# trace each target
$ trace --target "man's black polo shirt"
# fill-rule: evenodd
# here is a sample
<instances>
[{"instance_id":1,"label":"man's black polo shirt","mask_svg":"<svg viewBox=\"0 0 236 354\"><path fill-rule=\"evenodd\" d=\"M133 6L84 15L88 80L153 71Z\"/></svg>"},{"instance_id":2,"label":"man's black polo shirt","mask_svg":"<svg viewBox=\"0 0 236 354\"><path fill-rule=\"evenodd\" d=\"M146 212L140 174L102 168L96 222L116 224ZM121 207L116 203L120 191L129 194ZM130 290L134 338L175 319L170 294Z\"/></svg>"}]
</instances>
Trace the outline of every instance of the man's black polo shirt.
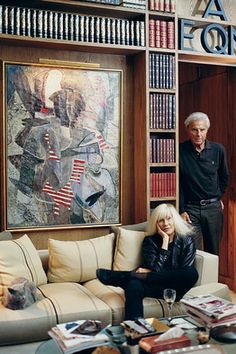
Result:
<instances>
[{"instance_id":1,"label":"man's black polo shirt","mask_svg":"<svg viewBox=\"0 0 236 354\"><path fill-rule=\"evenodd\" d=\"M180 213L184 212L184 204L188 202L197 202L203 199L220 198L222 197L228 184L229 175L227 165L226 154L223 145L206 140L204 149L199 153L195 148L190 140L180 143Z\"/></svg>"}]
</instances>

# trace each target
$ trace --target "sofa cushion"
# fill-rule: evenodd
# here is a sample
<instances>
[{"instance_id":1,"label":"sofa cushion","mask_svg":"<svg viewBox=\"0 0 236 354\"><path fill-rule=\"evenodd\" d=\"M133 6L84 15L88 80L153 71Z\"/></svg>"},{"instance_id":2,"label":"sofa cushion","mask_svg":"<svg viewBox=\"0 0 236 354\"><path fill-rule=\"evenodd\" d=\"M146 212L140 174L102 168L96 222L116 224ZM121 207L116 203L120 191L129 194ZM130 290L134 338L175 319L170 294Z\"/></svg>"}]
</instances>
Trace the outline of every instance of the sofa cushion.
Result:
<instances>
[{"instance_id":1,"label":"sofa cushion","mask_svg":"<svg viewBox=\"0 0 236 354\"><path fill-rule=\"evenodd\" d=\"M53 305L56 315L58 324L59 323L83 319L93 319L100 320L104 325L108 325L112 320L111 311L108 305L98 298L81 284L70 282L71 283L50 283L40 286L39 288L42 293Z\"/></svg>"},{"instance_id":2,"label":"sofa cushion","mask_svg":"<svg viewBox=\"0 0 236 354\"><path fill-rule=\"evenodd\" d=\"M0 331L1 345L5 345L21 343L35 341L44 340L48 338L48 330L52 327L56 325L57 319L53 305L49 299L45 298L38 289L38 301L26 309L22 310L13 310L6 308L0 303ZM16 349L13 353L19 353Z\"/></svg>"},{"instance_id":3,"label":"sofa cushion","mask_svg":"<svg viewBox=\"0 0 236 354\"><path fill-rule=\"evenodd\" d=\"M96 278L96 268L106 268L111 269L115 242L115 236L113 233L108 235L86 240L78 241L60 241L52 239L49 239L48 243L49 257L49 261L48 278L50 282L82 282Z\"/></svg>"},{"instance_id":4,"label":"sofa cushion","mask_svg":"<svg viewBox=\"0 0 236 354\"><path fill-rule=\"evenodd\" d=\"M47 283L47 279L46 274L43 269L41 261L37 251L28 236L25 235L15 240L1 241L0 248L0 298L3 296L4 287L7 287L14 278L20 277L24 277L31 281L33 281L37 286L43 284Z\"/></svg>"},{"instance_id":5,"label":"sofa cushion","mask_svg":"<svg viewBox=\"0 0 236 354\"><path fill-rule=\"evenodd\" d=\"M141 248L143 240L145 236L145 232L141 231L127 230L120 226L117 238L115 252L113 266L113 270L132 270L138 267L141 263Z\"/></svg>"}]
</instances>

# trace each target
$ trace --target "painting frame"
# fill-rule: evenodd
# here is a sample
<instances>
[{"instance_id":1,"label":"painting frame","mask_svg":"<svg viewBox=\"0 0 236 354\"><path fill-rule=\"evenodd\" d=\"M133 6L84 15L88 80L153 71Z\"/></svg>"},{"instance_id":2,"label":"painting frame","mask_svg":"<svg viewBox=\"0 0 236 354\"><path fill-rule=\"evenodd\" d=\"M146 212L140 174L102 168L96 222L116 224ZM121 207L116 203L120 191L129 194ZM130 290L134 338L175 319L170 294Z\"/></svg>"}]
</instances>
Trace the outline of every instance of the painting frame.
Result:
<instances>
[{"instance_id":1,"label":"painting frame","mask_svg":"<svg viewBox=\"0 0 236 354\"><path fill-rule=\"evenodd\" d=\"M3 100L1 136L3 157L2 162L1 226L3 230L16 231L107 226L121 224L121 210L122 156L121 149L122 143L123 99L123 70L65 64L33 63L2 61L2 94Z\"/></svg>"}]
</instances>

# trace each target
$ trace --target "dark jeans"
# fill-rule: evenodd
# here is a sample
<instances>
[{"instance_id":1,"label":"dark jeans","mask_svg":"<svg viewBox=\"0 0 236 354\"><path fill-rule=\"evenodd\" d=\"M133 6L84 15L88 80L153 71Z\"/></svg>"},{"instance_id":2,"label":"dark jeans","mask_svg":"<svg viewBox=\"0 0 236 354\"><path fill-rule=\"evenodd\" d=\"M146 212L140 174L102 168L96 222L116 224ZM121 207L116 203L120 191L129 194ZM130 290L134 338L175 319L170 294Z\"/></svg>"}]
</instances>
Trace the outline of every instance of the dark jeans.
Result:
<instances>
[{"instance_id":1,"label":"dark jeans","mask_svg":"<svg viewBox=\"0 0 236 354\"><path fill-rule=\"evenodd\" d=\"M165 288L172 288L176 290L177 295L175 300L179 301L187 291L191 289L196 282L198 278L198 273L194 267L187 267L175 270L165 271L159 273L153 272L148 273L146 279L140 279L132 278L124 285L125 295L125 319L134 319L138 317L144 317L143 308L143 297L150 297L159 298L163 299L163 292Z\"/></svg>"},{"instance_id":2,"label":"dark jeans","mask_svg":"<svg viewBox=\"0 0 236 354\"><path fill-rule=\"evenodd\" d=\"M222 235L223 223L223 212L221 204L222 202L218 201L204 206L189 204L185 204L185 210L189 215L195 229L194 236L196 248L214 254L219 255L219 251L220 243Z\"/></svg>"}]
</instances>

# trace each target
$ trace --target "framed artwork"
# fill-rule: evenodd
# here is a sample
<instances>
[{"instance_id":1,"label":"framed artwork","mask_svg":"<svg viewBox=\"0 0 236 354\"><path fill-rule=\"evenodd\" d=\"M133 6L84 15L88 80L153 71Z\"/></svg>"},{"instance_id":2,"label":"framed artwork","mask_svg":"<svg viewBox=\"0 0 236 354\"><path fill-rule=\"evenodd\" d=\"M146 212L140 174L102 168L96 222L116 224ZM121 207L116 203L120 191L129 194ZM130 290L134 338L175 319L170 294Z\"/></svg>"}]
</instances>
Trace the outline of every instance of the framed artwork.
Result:
<instances>
[{"instance_id":1,"label":"framed artwork","mask_svg":"<svg viewBox=\"0 0 236 354\"><path fill-rule=\"evenodd\" d=\"M3 132L2 136L4 156L3 176L4 175L3 201L2 205L4 224L6 230L65 227L75 227L116 224L120 223L121 156L122 90L122 71L96 68L81 68L75 66L3 62Z\"/></svg>"}]
</instances>

